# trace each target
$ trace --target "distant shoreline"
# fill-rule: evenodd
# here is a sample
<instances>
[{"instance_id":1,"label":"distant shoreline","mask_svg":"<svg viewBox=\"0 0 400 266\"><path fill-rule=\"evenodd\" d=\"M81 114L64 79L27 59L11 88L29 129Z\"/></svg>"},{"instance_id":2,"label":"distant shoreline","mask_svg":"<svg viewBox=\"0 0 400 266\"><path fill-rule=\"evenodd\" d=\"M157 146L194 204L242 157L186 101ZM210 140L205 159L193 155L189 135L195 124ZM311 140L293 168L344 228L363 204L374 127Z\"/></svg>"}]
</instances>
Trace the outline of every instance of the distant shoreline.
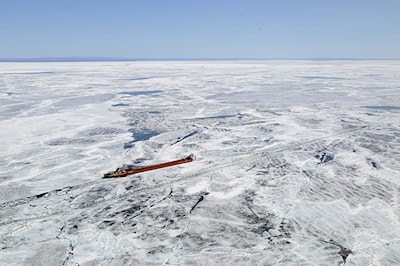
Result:
<instances>
[{"instance_id":1,"label":"distant shoreline","mask_svg":"<svg viewBox=\"0 0 400 266\"><path fill-rule=\"evenodd\" d=\"M102 57L42 57L40 58L0 58L0 62L141 62L164 61L280 61L278 60L287 61L396 61L400 60L400 58L124 58Z\"/></svg>"}]
</instances>

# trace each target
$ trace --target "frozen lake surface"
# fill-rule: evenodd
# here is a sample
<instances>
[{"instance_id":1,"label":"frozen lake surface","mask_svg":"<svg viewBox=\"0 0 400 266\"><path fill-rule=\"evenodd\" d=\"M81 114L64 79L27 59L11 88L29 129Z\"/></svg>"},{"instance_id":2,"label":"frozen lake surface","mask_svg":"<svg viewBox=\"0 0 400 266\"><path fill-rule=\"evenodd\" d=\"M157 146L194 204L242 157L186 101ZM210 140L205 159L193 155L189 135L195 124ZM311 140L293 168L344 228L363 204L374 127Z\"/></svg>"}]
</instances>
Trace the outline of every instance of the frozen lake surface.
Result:
<instances>
[{"instance_id":1,"label":"frozen lake surface","mask_svg":"<svg viewBox=\"0 0 400 266\"><path fill-rule=\"evenodd\" d=\"M359 265L400 265L400 61L253 61L203 62L0 63L0 265ZM192 152L198 157L195 162L122 178L102 179L103 174L125 163L152 164L187 157Z\"/></svg>"}]
</instances>

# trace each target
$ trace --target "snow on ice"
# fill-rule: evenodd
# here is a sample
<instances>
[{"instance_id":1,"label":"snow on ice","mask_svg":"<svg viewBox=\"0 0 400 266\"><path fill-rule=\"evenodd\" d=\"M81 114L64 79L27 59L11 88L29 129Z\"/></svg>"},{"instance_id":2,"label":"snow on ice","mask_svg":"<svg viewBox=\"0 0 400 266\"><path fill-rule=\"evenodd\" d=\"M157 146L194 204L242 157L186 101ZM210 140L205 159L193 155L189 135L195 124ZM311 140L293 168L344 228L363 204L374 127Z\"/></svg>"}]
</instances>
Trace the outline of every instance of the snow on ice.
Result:
<instances>
[{"instance_id":1,"label":"snow on ice","mask_svg":"<svg viewBox=\"0 0 400 266\"><path fill-rule=\"evenodd\" d=\"M400 258L400 61L241 61L205 62L140 62L0 63L0 265L342 265L399 265ZM182 158L193 152L198 159L191 163L117 179L102 179L103 174L123 164L153 164Z\"/></svg>"}]
</instances>

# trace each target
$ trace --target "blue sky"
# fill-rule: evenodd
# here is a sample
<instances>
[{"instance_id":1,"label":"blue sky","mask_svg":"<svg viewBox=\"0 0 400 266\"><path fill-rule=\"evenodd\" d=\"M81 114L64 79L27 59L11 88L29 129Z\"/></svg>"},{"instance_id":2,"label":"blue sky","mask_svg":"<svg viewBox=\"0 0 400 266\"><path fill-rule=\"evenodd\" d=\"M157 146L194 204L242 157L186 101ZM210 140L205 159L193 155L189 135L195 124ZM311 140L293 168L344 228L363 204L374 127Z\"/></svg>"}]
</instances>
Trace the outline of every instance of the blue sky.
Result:
<instances>
[{"instance_id":1,"label":"blue sky","mask_svg":"<svg viewBox=\"0 0 400 266\"><path fill-rule=\"evenodd\" d=\"M400 58L400 0L221 0L60 0L0 0L0 58L71 57L169 58L355 58Z\"/></svg>"}]
</instances>

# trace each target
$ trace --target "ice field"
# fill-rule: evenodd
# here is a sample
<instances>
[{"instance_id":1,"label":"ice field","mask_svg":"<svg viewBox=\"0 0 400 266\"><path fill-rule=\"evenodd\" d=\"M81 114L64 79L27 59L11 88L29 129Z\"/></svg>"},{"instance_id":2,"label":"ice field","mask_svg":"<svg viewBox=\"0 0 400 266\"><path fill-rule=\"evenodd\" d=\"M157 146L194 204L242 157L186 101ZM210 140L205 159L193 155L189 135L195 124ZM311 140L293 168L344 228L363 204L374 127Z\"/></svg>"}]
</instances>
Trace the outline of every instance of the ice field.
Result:
<instances>
[{"instance_id":1,"label":"ice field","mask_svg":"<svg viewBox=\"0 0 400 266\"><path fill-rule=\"evenodd\" d=\"M0 63L0 265L372 265L400 265L400 61L173 61L155 62ZM127 163L147 165L183 158L193 152L197 158L194 162L122 178L104 179L103 174Z\"/></svg>"}]
</instances>

